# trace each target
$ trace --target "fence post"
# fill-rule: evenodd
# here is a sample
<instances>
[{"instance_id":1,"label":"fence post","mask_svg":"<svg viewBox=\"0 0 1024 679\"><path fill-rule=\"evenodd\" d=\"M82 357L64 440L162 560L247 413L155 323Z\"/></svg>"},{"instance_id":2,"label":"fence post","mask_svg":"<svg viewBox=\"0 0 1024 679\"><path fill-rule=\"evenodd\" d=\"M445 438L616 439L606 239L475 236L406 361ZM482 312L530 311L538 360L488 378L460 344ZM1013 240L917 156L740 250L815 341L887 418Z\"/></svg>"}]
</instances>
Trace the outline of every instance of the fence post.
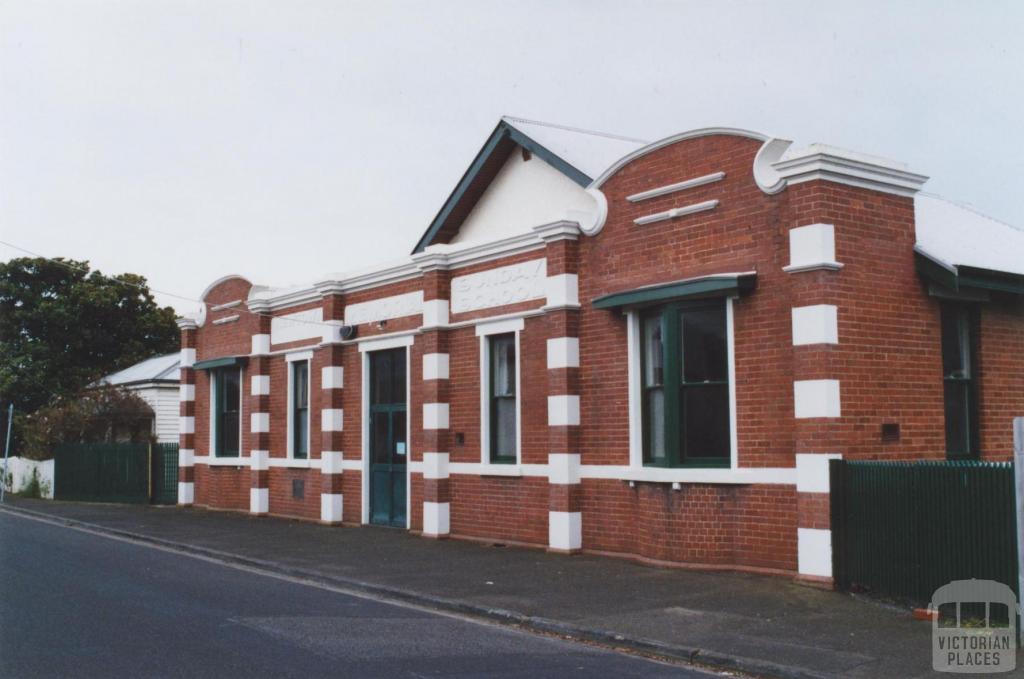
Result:
<instances>
[{"instance_id":1,"label":"fence post","mask_svg":"<svg viewBox=\"0 0 1024 679\"><path fill-rule=\"evenodd\" d=\"M152 503L153 497L153 444L151 440L148 444L147 469L147 499L149 503Z\"/></svg>"},{"instance_id":2,"label":"fence post","mask_svg":"<svg viewBox=\"0 0 1024 679\"><path fill-rule=\"evenodd\" d=\"M1018 599L1024 598L1024 537L1022 537L1022 528L1024 528L1024 417L1015 417L1013 421L1013 434L1014 456L1016 527L1018 582ZM1024 630L1021 629L1022 625L1018 625L1018 640L1024 642ZM1022 603L1018 600L1018 606Z\"/></svg>"},{"instance_id":3,"label":"fence post","mask_svg":"<svg viewBox=\"0 0 1024 679\"><path fill-rule=\"evenodd\" d=\"M4 489L7 477L9 452L14 405L12 400L9 406L8 413L6 439L4 454L2 477L0 477L0 502L4 501ZM11 492L14 491L12 480L12 485Z\"/></svg>"}]
</instances>

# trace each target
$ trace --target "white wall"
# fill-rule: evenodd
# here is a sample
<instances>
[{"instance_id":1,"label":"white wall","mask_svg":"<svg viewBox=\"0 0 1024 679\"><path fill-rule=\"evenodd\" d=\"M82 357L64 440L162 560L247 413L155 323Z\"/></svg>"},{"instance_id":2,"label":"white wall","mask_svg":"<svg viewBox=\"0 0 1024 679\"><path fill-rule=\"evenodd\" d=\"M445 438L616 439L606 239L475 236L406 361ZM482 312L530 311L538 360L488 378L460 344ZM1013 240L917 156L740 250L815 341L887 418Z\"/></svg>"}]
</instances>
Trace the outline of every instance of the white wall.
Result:
<instances>
[{"instance_id":1,"label":"white wall","mask_svg":"<svg viewBox=\"0 0 1024 679\"><path fill-rule=\"evenodd\" d=\"M43 496L48 499L53 499L54 475L54 459L39 461L31 460L18 457L12 457L7 460L7 473L2 480L6 491L11 492L20 492L28 485L35 469L38 476ZM3 460L0 456L0 473L3 469ZM7 485L8 476L13 480Z\"/></svg>"},{"instance_id":2,"label":"white wall","mask_svg":"<svg viewBox=\"0 0 1024 679\"><path fill-rule=\"evenodd\" d=\"M581 187L534 154L529 161L524 161L520 149L516 148L465 220L452 243L491 241L506 236L526 232L533 227L568 218L570 210L591 210L593 202Z\"/></svg>"},{"instance_id":3,"label":"white wall","mask_svg":"<svg viewBox=\"0 0 1024 679\"><path fill-rule=\"evenodd\" d=\"M165 386L148 386L131 389L148 403L155 413L155 434L159 443L177 443L179 439L179 396L180 392L178 383Z\"/></svg>"}]
</instances>

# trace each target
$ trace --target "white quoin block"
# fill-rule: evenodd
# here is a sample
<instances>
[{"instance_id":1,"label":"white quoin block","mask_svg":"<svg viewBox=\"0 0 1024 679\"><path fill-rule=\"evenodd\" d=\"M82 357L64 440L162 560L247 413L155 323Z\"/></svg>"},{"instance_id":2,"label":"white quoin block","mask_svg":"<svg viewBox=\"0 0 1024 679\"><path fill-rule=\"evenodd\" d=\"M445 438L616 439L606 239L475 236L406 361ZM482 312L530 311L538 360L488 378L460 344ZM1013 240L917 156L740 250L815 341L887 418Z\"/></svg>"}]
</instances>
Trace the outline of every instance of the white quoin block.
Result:
<instances>
[{"instance_id":1,"label":"white quoin block","mask_svg":"<svg viewBox=\"0 0 1024 679\"><path fill-rule=\"evenodd\" d=\"M431 353L423 355L423 380L445 379L449 379L449 365L449 354L445 353Z\"/></svg>"},{"instance_id":2,"label":"white quoin block","mask_svg":"<svg viewBox=\"0 0 1024 679\"><path fill-rule=\"evenodd\" d=\"M549 548L565 551L581 549L582 543L582 521L580 512L565 512L549 511Z\"/></svg>"},{"instance_id":3,"label":"white quoin block","mask_svg":"<svg viewBox=\"0 0 1024 679\"><path fill-rule=\"evenodd\" d=\"M337 523L343 521L343 494L337 494L321 493L321 522Z\"/></svg>"},{"instance_id":4,"label":"white quoin block","mask_svg":"<svg viewBox=\"0 0 1024 679\"><path fill-rule=\"evenodd\" d=\"M196 361L196 350L193 348L180 349L180 359L179 368L192 368Z\"/></svg>"},{"instance_id":5,"label":"white quoin block","mask_svg":"<svg viewBox=\"0 0 1024 679\"><path fill-rule=\"evenodd\" d=\"M179 449L178 464L179 468L186 467L190 467L194 466L194 449Z\"/></svg>"},{"instance_id":6,"label":"white quoin block","mask_svg":"<svg viewBox=\"0 0 1024 679\"><path fill-rule=\"evenodd\" d=\"M195 423L194 416L179 416L179 434L194 434L195 430Z\"/></svg>"},{"instance_id":7,"label":"white quoin block","mask_svg":"<svg viewBox=\"0 0 1024 679\"><path fill-rule=\"evenodd\" d=\"M341 337L340 330L344 325L344 322L340 320L328 320L323 322L324 326L322 336L322 344L342 343Z\"/></svg>"},{"instance_id":8,"label":"white quoin block","mask_svg":"<svg viewBox=\"0 0 1024 679\"><path fill-rule=\"evenodd\" d=\"M449 403L425 403L423 406L423 428L426 430L447 429L449 426Z\"/></svg>"},{"instance_id":9,"label":"white quoin block","mask_svg":"<svg viewBox=\"0 0 1024 679\"><path fill-rule=\"evenodd\" d=\"M252 450L250 453L250 467L252 471L265 471L269 469L269 451L263 450Z\"/></svg>"},{"instance_id":10,"label":"white quoin block","mask_svg":"<svg viewBox=\"0 0 1024 679\"><path fill-rule=\"evenodd\" d=\"M424 302L422 316L423 326L428 327L444 326L448 324L449 320L449 300L430 300Z\"/></svg>"},{"instance_id":11,"label":"white quoin block","mask_svg":"<svg viewBox=\"0 0 1024 679\"><path fill-rule=\"evenodd\" d=\"M554 484L579 484L581 480L581 458L579 454L563 453L553 453L549 455L549 462L548 466L549 474L549 483Z\"/></svg>"},{"instance_id":12,"label":"white quoin block","mask_svg":"<svg viewBox=\"0 0 1024 679\"><path fill-rule=\"evenodd\" d=\"M194 503L194 482L178 482L178 505L190 505Z\"/></svg>"},{"instance_id":13,"label":"white quoin block","mask_svg":"<svg viewBox=\"0 0 1024 679\"><path fill-rule=\"evenodd\" d=\"M839 269L842 265L836 262L834 228L833 224L812 224L791 229L789 233L790 251L790 264L783 270L790 271L798 271L819 268Z\"/></svg>"},{"instance_id":14,"label":"white quoin block","mask_svg":"<svg viewBox=\"0 0 1024 679\"><path fill-rule=\"evenodd\" d=\"M270 375L253 375L251 378L251 393L253 396L268 395L270 394Z\"/></svg>"},{"instance_id":15,"label":"white quoin block","mask_svg":"<svg viewBox=\"0 0 1024 679\"><path fill-rule=\"evenodd\" d=\"M344 386L344 368L339 366L322 367L321 376L322 389L342 389Z\"/></svg>"},{"instance_id":16,"label":"white quoin block","mask_svg":"<svg viewBox=\"0 0 1024 679\"><path fill-rule=\"evenodd\" d=\"M833 459L841 459L842 455L837 453L817 454L809 454L797 453L796 458L797 492L830 493L829 461Z\"/></svg>"},{"instance_id":17,"label":"white quoin block","mask_svg":"<svg viewBox=\"0 0 1024 679\"><path fill-rule=\"evenodd\" d=\"M255 514L266 514L269 510L269 488L250 488L250 513Z\"/></svg>"},{"instance_id":18,"label":"white quoin block","mask_svg":"<svg viewBox=\"0 0 1024 679\"><path fill-rule=\"evenodd\" d=\"M824 304L792 308L792 333L794 345L829 344L839 344L838 331L837 306Z\"/></svg>"},{"instance_id":19,"label":"white quoin block","mask_svg":"<svg viewBox=\"0 0 1024 679\"><path fill-rule=\"evenodd\" d=\"M423 455L423 461L422 466L424 479L444 479L449 478L449 454L440 452L425 452Z\"/></svg>"},{"instance_id":20,"label":"white quoin block","mask_svg":"<svg viewBox=\"0 0 1024 679\"><path fill-rule=\"evenodd\" d=\"M548 418L549 426L576 426L580 424L580 403L578 395L557 395L553 396L548 396Z\"/></svg>"},{"instance_id":21,"label":"white quoin block","mask_svg":"<svg viewBox=\"0 0 1024 679\"><path fill-rule=\"evenodd\" d=\"M798 572L802 575L825 577L832 577L832 554L831 531L826 529L798 528Z\"/></svg>"},{"instance_id":22,"label":"white quoin block","mask_svg":"<svg viewBox=\"0 0 1024 679\"><path fill-rule=\"evenodd\" d=\"M579 339L574 337L563 337L547 339L547 369L568 368L578 368L580 364L580 360Z\"/></svg>"},{"instance_id":23,"label":"white quoin block","mask_svg":"<svg viewBox=\"0 0 1024 679\"><path fill-rule=\"evenodd\" d=\"M339 474L343 473L343 463L344 457L342 451L323 451L321 454L321 473L326 475L329 474Z\"/></svg>"},{"instance_id":24,"label":"white quoin block","mask_svg":"<svg viewBox=\"0 0 1024 679\"><path fill-rule=\"evenodd\" d=\"M269 413L251 413L251 433L265 433L270 431L270 417Z\"/></svg>"},{"instance_id":25,"label":"white quoin block","mask_svg":"<svg viewBox=\"0 0 1024 679\"><path fill-rule=\"evenodd\" d=\"M179 400L183 402L195 401L195 385L191 384L181 384L179 388Z\"/></svg>"},{"instance_id":26,"label":"white quoin block","mask_svg":"<svg viewBox=\"0 0 1024 679\"><path fill-rule=\"evenodd\" d=\"M256 334L251 337L251 353L254 355L262 355L270 353L271 337L269 334Z\"/></svg>"},{"instance_id":27,"label":"white quoin block","mask_svg":"<svg viewBox=\"0 0 1024 679\"><path fill-rule=\"evenodd\" d=\"M447 535L450 531L450 503L423 502L423 531L425 535L436 536Z\"/></svg>"},{"instance_id":28,"label":"white quoin block","mask_svg":"<svg viewBox=\"0 0 1024 679\"><path fill-rule=\"evenodd\" d=\"M799 419L808 418L833 418L841 416L840 397L840 384L838 380L829 379L821 380L799 380L794 382L794 401L795 417Z\"/></svg>"},{"instance_id":29,"label":"white quoin block","mask_svg":"<svg viewBox=\"0 0 1024 679\"><path fill-rule=\"evenodd\" d=\"M321 430L324 432L338 432L343 431L344 414L342 409L323 409L321 412Z\"/></svg>"},{"instance_id":30,"label":"white quoin block","mask_svg":"<svg viewBox=\"0 0 1024 679\"><path fill-rule=\"evenodd\" d=\"M576 274L560 274L547 277L546 281L547 307L579 306L578 277Z\"/></svg>"}]
</instances>

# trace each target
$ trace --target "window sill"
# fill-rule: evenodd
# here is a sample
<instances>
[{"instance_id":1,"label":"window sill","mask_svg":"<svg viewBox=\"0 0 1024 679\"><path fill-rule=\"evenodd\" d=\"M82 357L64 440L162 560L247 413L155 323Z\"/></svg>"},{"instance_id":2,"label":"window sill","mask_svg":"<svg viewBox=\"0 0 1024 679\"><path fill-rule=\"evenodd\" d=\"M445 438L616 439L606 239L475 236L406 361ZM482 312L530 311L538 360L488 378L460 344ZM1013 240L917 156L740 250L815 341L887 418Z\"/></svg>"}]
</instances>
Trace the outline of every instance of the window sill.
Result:
<instances>
[{"instance_id":1,"label":"window sill","mask_svg":"<svg viewBox=\"0 0 1024 679\"><path fill-rule=\"evenodd\" d=\"M516 463L481 463L479 470L479 476L523 477L523 471L521 465Z\"/></svg>"},{"instance_id":2,"label":"window sill","mask_svg":"<svg viewBox=\"0 0 1024 679\"><path fill-rule=\"evenodd\" d=\"M210 456L202 461L196 460L199 463L204 463L210 466L241 467L250 467L250 461L248 457L243 457L239 456L235 457L220 457Z\"/></svg>"},{"instance_id":3,"label":"window sill","mask_svg":"<svg viewBox=\"0 0 1024 679\"><path fill-rule=\"evenodd\" d=\"M269 458L268 463L269 467L306 469L311 468L319 468L321 463L319 459L314 460L312 459L278 458Z\"/></svg>"},{"instance_id":4,"label":"window sill","mask_svg":"<svg viewBox=\"0 0 1024 679\"><path fill-rule=\"evenodd\" d=\"M673 468L645 467L618 467L595 465L584 465L582 470L584 478L607 478L630 482L663 483L753 484L782 484L791 485L796 483L796 475L795 468L766 468L744 467L734 468L726 467L710 468L679 467Z\"/></svg>"}]
</instances>

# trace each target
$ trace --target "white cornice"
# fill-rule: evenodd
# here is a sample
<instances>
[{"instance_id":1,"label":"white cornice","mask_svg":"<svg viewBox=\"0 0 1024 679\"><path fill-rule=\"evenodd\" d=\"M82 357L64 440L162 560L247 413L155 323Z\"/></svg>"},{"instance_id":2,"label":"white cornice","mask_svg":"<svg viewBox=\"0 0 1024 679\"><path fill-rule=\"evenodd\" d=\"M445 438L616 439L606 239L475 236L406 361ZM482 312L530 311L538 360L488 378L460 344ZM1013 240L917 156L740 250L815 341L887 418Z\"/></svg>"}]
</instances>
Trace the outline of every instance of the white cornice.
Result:
<instances>
[{"instance_id":1,"label":"white cornice","mask_svg":"<svg viewBox=\"0 0 1024 679\"><path fill-rule=\"evenodd\" d=\"M177 327L181 330L193 330L198 329L199 325L196 319L190 316L183 316L176 318Z\"/></svg>"},{"instance_id":2,"label":"white cornice","mask_svg":"<svg viewBox=\"0 0 1024 679\"><path fill-rule=\"evenodd\" d=\"M533 227L532 231L542 240L546 243L561 240L577 240L581 230L579 224L574 221L561 221Z\"/></svg>"},{"instance_id":3,"label":"white cornice","mask_svg":"<svg viewBox=\"0 0 1024 679\"><path fill-rule=\"evenodd\" d=\"M783 182L789 185L818 179L905 196L911 196L918 192L927 180L927 176L909 171L905 164L877 157L819 144L813 144L806 148L787 153L784 158L771 164Z\"/></svg>"},{"instance_id":4,"label":"white cornice","mask_svg":"<svg viewBox=\"0 0 1024 679\"><path fill-rule=\"evenodd\" d=\"M448 245L444 244L429 246L424 252L415 254L407 260L352 274L334 274L309 286L276 291L261 289L247 300L247 305L251 311L270 312L320 300L324 295L349 293L414 279L431 270L451 270L545 248L545 241L573 237L581 231L577 222L565 220L535 227L525 232L489 242Z\"/></svg>"}]
</instances>

